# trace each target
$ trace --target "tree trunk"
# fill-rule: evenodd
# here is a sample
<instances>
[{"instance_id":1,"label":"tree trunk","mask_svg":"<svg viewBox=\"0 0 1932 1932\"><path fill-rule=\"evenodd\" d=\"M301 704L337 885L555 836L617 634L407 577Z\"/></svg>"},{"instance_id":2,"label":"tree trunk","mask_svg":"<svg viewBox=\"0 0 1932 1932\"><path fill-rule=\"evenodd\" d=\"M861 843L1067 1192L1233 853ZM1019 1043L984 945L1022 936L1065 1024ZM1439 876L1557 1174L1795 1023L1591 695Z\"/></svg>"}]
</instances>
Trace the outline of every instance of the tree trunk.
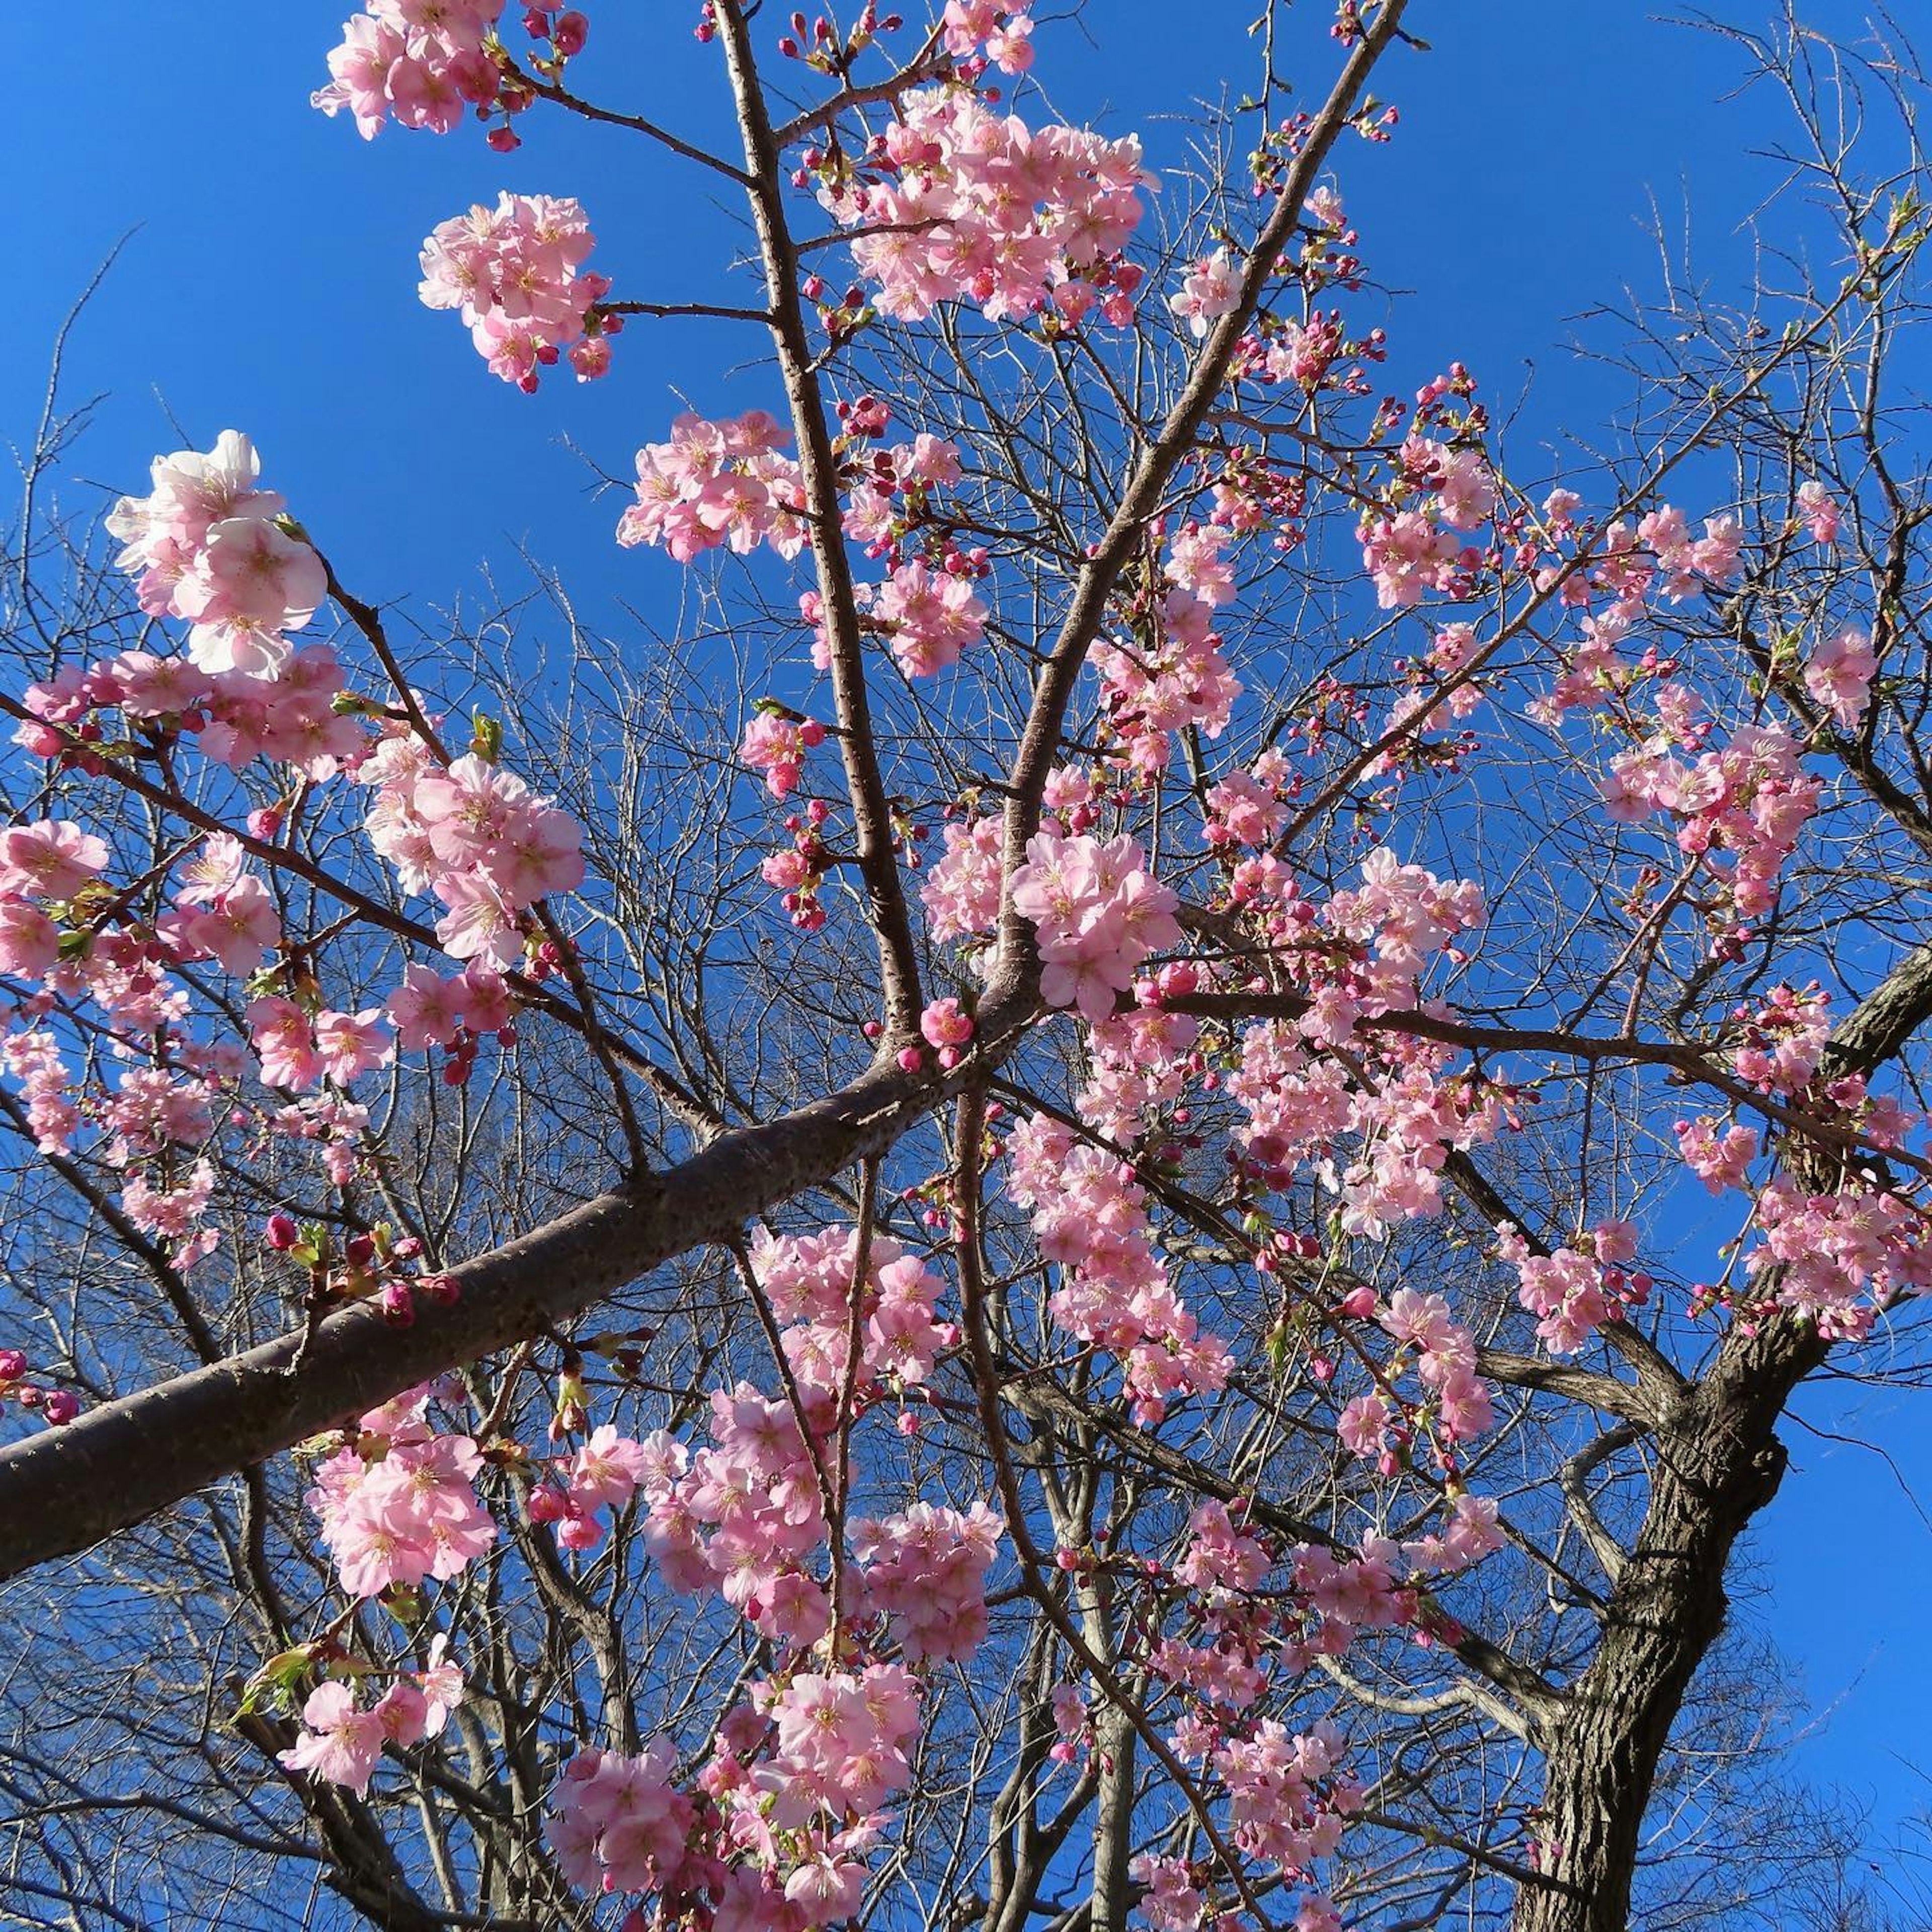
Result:
<instances>
[{"instance_id":1,"label":"tree trunk","mask_svg":"<svg viewBox=\"0 0 1932 1932\"><path fill-rule=\"evenodd\" d=\"M1540 1866L1551 1882L1522 1887L1513 1921L1516 1932L1624 1932L1642 1826L1662 1752L1694 1675L1721 1630L1727 1607L1724 1575L1738 1534L1775 1495L1787 1460L1774 1429L1796 1385L1822 1363L1830 1349L1810 1322L1780 1312L1747 1330L1732 1327L1708 1372L1656 1429L1650 1502L1641 1531L1610 1593L1598 1653L1539 1737L1546 1772L1538 1838ZM1932 944L1904 955L1835 1029L1820 1077L1869 1072L1898 1054L1932 1015ZM1788 1169L1802 1186L1828 1192L1842 1182L1842 1156L1791 1135L1780 1149ZM1756 1285L1769 1292L1774 1275Z\"/></svg>"},{"instance_id":2,"label":"tree trunk","mask_svg":"<svg viewBox=\"0 0 1932 1932\"><path fill-rule=\"evenodd\" d=\"M1774 1427L1795 1384L1823 1359L1826 1348L1809 1325L1781 1316L1751 1337L1735 1330L1712 1370L1657 1435L1651 1503L1641 1532L1610 1598L1598 1652L1543 1738L1546 1777L1538 1836L1539 1864L1551 1885L1523 1888L1514 1920L1519 1932L1620 1932L1626 1926L1640 1832L1661 1754L1694 1672L1720 1633L1727 1607L1724 1576L1736 1538L1776 1492L1786 1459Z\"/></svg>"}]
</instances>

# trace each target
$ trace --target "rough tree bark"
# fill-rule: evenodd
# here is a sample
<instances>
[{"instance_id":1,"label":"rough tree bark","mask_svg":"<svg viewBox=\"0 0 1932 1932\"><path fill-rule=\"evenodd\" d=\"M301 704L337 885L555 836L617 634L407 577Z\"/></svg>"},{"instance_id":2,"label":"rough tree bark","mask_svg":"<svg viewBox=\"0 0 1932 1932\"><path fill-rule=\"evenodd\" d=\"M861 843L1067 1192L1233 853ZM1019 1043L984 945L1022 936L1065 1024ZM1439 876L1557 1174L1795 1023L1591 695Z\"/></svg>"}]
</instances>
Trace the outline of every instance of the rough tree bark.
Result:
<instances>
[{"instance_id":1,"label":"rough tree bark","mask_svg":"<svg viewBox=\"0 0 1932 1932\"><path fill-rule=\"evenodd\" d=\"M1787 1459L1775 1428L1797 1384L1822 1363L1830 1349L1810 1323L1780 1313L1750 1330L1741 1325L1729 1331L1710 1370L1654 1431L1650 1493L1643 1523L1609 1597L1598 1653L1540 1734L1546 1771L1538 1836L1550 1885L1521 1889L1514 1921L1518 1932L1622 1932L1628 1918L1641 1830L1661 1756L1694 1676L1720 1633L1729 1605L1724 1580L1736 1539L1777 1493ZM1867 1072L1896 1054L1932 1015L1932 948L1907 954L1835 1030L1827 1059L1838 1072ZM1834 1184L1820 1150L1792 1138L1785 1151L1794 1176L1814 1189Z\"/></svg>"}]
</instances>

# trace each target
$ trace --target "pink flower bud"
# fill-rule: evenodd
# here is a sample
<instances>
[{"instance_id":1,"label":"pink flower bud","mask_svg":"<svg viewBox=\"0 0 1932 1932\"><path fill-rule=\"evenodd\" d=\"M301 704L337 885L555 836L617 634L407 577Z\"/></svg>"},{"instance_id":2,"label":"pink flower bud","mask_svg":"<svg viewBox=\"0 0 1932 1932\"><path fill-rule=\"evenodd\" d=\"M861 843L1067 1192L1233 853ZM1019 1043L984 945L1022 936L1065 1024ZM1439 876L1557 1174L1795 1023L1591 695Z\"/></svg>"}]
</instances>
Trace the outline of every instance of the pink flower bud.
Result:
<instances>
[{"instance_id":1,"label":"pink flower bud","mask_svg":"<svg viewBox=\"0 0 1932 1932\"><path fill-rule=\"evenodd\" d=\"M278 1251L287 1251L297 1245L300 1238L299 1229L292 1217L285 1213L278 1213L270 1216L264 1226L263 1238L271 1249Z\"/></svg>"},{"instance_id":2,"label":"pink flower bud","mask_svg":"<svg viewBox=\"0 0 1932 1932\"><path fill-rule=\"evenodd\" d=\"M72 1421L80 1412L79 1399L70 1390L56 1389L46 1392L42 1404L42 1413L50 1424L58 1426Z\"/></svg>"},{"instance_id":3,"label":"pink flower bud","mask_svg":"<svg viewBox=\"0 0 1932 1932\"><path fill-rule=\"evenodd\" d=\"M572 1507L568 1496L554 1486L545 1483L532 1489L526 1504L528 1516L534 1523L553 1523L563 1521L570 1516Z\"/></svg>"},{"instance_id":4,"label":"pink flower bud","mask_svg":"<svg viewBox=\"0 0 1932 1932\"><path fill-rule=\"evenodd\" d=\"M399 1281L388 1284L378 1298L378 1304L386 1322L393 1327L406 1328L413 1324L416 1317L413 1297L409 1286Z\"/></svg>"},{"instance_id":5,"label":"pink flower bud","mask_svg":"<svg viewBox=\"0 0 1932 1932\"><path fill-rule=\"evenodd\" d=\"M603 1540L604 1531L602 1525L594 1516L574 1514L558 1524L556 1538L560 1546L573 1552L583 1552L595 1548Z\"/></svg>"},{"instance_id":6,"label":"pink flower bud","mask_svg":"<svg viewBox=\"0 0 1932 1932\"><path fill-rule=\"evenodd\" d=\"M0 1349L0 1382L13 1382L19 1380L27 1371L27 1359L24 1353L16 1349Z\"/></svg>"}]
</instances>

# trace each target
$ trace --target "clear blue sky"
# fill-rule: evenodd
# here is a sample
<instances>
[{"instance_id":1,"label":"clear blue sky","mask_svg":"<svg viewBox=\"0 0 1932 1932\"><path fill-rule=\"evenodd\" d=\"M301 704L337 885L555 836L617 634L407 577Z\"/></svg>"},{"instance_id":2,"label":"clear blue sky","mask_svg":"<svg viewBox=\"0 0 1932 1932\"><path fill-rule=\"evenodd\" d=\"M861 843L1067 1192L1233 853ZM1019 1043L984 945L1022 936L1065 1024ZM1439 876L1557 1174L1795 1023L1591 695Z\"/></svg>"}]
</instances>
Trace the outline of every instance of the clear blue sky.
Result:
<instances>
[{"instance_id":1,"label":"clear blue sky","mask_svg":"<svg viewBox=\"0 0 1932 1932\"><path fill-rule=\"evenodd\" d=\"M478 560L519 542L568 573L578 593L662 607L672 592L663 559L611 546L617 500L592 502L584 454L619 474L687 398L713 412L776 400L763 372L721 373L763 345L707 323L634 324L603 383L551 380L533 400L489 378L454 320L417 304L415 253L434 224L505 187L582 197L620 295L652 299L723 295L735 218L704 175L675 172L628 138L532 116L526 148L502 158L470 131L445 140L390 130L370 145L307 106L345 9L339 0L71 0L8 9L15 190L0 206L0 256L13 269L0 322L0 431L16 442L29 430L58 320L118 235L140 230L70 346L70 393L111 392L80 466L116 488L140 483L150 454L176 446L163 404L200 446L230 425L254 435L277 487L362 596L429 606L476 586ZM1630 1L1418 0L1412 22L1436 50L1394 70L1404 122L1392 148L1344 150L1347 199L1380 278L1413 293L1393 317L1398 389L1460 356L1500 404L1535 372L1525 428L1590 423L1618 395L1562 353L1568 317L1656 272L1641 224L1653 197L1680 232L1688 206L1702 272L1722 286L1748 271L1741 221L1766 185L1760 109L1720 100L1739 75L1736 56L1709 38L1658 23ZM1900 1811L1932 1792L1892 1755L1931 1766L1921 1633L1932 1575L1932 1532L1878 1458L1788 1430L1795 1472L1759 1539L1782 1642L1831 1721L1804 1751L1808 1768ZM1040 69L1062 111L1118 132L1141 128L1156 164L1185 131L1162 119L1246 72L1246 0L1089 0L1098 53L1068 24L1042 26ZM580 74L584 90L704 138L716 128L716 62L688 38L696 0L604 0ZM1908 1483L1932 1450L1925 1397L1818 1395L1804 1408L1828 1426L1886 1441ZM1815 0L1806 16L1827 32L1856 34L1862 15L1844 0Z\"/></svg>"}]
</instances>

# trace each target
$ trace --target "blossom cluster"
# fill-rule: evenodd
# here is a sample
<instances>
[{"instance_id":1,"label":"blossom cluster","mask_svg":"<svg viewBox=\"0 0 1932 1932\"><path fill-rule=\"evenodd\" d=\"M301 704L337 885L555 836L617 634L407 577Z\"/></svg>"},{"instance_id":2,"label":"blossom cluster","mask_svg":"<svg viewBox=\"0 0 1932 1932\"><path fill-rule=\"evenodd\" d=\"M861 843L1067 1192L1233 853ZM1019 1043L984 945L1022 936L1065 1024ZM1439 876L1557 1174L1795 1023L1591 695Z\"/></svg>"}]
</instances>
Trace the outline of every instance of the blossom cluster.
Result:
<instances>
[{"instance_id":1,"label":"blossom cluster","mask_svg":"<svg viewBox=\"0 0 1932 1932\"><path fill-rule=\"evenodd\" d=\"M1065 322L1077 324L1096 304L1109 323L1127 324L1140 272L1120 256L1141 216L1142 152L1134 137L1112 141L1060 124L1030 129L1016 117L995 116L968 87L919 88L902 98L897 116L855 169L840 154L808 152L805 166L818 171L819 199L842 226L856 231L851 248L862 276L874 286L879 311L900 320L921 320L946 301L969 300L991 319L1027 319L1050 304Z\"/></svg>"},{"instance_id":2,"label":"blossom cluster","mask_svg":"<svg viewBox=\"0 0 1932 1932\"><path fill-rule=\"evenodd\" d=\"M295 1745L278 1754L278 1761L291 1772L308 1772L359 1794L364 1792L384 1745L403 1748L440 1736L463 1695L464 1675L460 1666L446 1659L448 1639L440 1633L431 1640L426 1666L419 1670L400 1672L370 1708L359 1706L353 1685L339 1678L326 1678L308 1696L302 1711L303 1731Z\"/></svg>"},{"instance_id":3,"label":"blossom cluster","mask_svg":"<svg viewBox=\"0 0 1932 1932\"><path fill-rule=\"evenodd\" d=\"M1173 891L1153 879L1138 845L1124 836L1103 844L1088 836L1063 838L1042 831L1027 847L1027 862L1012 877L1013 904L1035 926L1042 966L1042 995L1053 1006L1074 1006L1090 1022L1108 1017L1149 954L1178 945L1181 932L1173 916L1179 902Z\"/></svg>"},{"instance_id":4,"label":"blossom cluster","mask_svg":"<svg viewBox=\"0 0 1932 1932\"><path fill-rule=\"evenodd\" d=\"M1217 1336L1203 1333L1175 1292L1156 1244L1144 1190L1136 1179L1132 1163L1102 1149L1077 1144L1070 1130L1043 1115L1022 1120L1007 1138L1008 1190L1017 1203L1029 1210L1042 1258L1060 1269L1060 1284L1048 1300L1049 1312L1060 1328L1120 1358L1134 1418L1144 1426L1160 1420L1172 1400L1222 1388L1232 1366L1227 1346Z\"/></svg>"},{"instance_id":5,"label":"blossom cluster","mask_svg":"<svg viewBox=\"0 0 1932 1932\"><path fill-rule=\"evenodd\" d=\"M776 1321L790 1374L786 1399L773 1402L748 1383L712 1394L707 1446L694 1452L664 1432L637 1442L603 1427L531 1495L532 1520L555 1523L566 1548L592 1547L597 1531L579 1528L596 1508L642 1499L644 1546L671 1588L720 1595L778 1648L774 1666L726 1716L690 1791L678 1784L674 1753L662 1738L634 1757L590 1750L572 1761L553 1795L548 1833L567 1876L592 1892L652 1893L673 1916L701 1892L724 1922L782 1924L800 1932L851 1914L884 1823L878 1808L906 1786L922 1699L918 1666L970 1657L986 1634L985 1582L1002 1525L982 1504L964 1511L922 1502L847 1525L850 1561L832 1568L844 1639L836 1666L815 1667L835 1613L830 1587L809 1565L831 1533L824 1504L849 1463L833 1456L834 1436L874 1401L916 1397L958 1336L934 1312L940 1282L921 1260L884 1236L833 1228L803 1236L761 1234L749 1254L753 1276Z\"/></svg>"},{"instance_id":6,"label":"blossom cluster","mask_svg":"<svg viewBox=\"0 0 1932 1932\"><path fill-rule=\"evenodd\" d=\"M1652 1284L1648 1275L1624 1268L1635 1254L1634 1231L1624 1221L1609 1220L1598 1223L1580 1246L1562 1246L1544 1255L1532 1252L1518 1230L1504 1229L1498 1252L1519 1276L1520 1304L1538 1318L1537 1335L1550 1354L1575 1354L1600 1328L1647 1301Z\"/></svg>"},{"instance_id":7,"label":"blossom cluster","mask_svg":"<svg viewBox=\"0 0 1932 1932\"><path fill-rule=\"evenodd\" d=\"M637 502L626 509L617 527L617 542L624 546L662 545L677 562L684 562L722 544L742 555L765 543L787 560L797 556L806 543L803 496L797 464L778 453L788 434L768 412L754 409L735 418L712 422L686 412L674 421L669 441L646 445L637 453Z\"/></svg>"},{"instance_id":8,"label":"blossom cluster","mask_svg":"<svg viewBox=\"0 0 1932 1932\"><path fill-rule=\"evenodd\" d=\"M417 1388L362 1418L352 1439L319 1464L304 1500L319 1524L343 1588L354 1598L374 1598L394 1587L414 1588L428 1578L452 1579L488 1550L497 1536L495 1525L478 1502L474 1481L483 1465L478 1446L466 1434L438 1434L427 1418L430 1391Z\"/></svg>"},{"instance_id":9,"label":"blossom cluster","mask_svg":"<svg viewBox=\"0 0 1932 1932\"><path fill-rule=\"evenodd\" d=\"M514 1041L511 991L497 968L535 952L538 977L556 963L522 926L535 898L582 877L574 822L476 754L447 767L416 728L394 718L372 731L374 706L350 693L334 650L288 638L327 586L324 566L258 481L259 460L245 436L225 431L213 450L158 458L148 496L118 503L111 519L145 609L194 624L188 656L132 650L89 664L69 664L28 691L16 742L56 768L94 768L93 747L117 737L186 748L236 772L268 758L316 786L349 774L372 790L369 831L412 890L435 889L447 908L444 934L466 970L446 981L415 962L386 1002L339 1010L297 969L278 898L258 867L273 865L288 797L250 812L242 832L213 832L172 852L137 898L109 887L106 842L64 820L0 827L0 971L41 983L0 1048L43 1148L69 1150L90 1123L101 1135L93 1151L122 1173L122 1211L184 1269L211 1252L220 1235L205 1223L217 1184L211 1144L220 1124L315 1147L329 1180L345 1186L357 1176L370 1114L342 1090L404 1049L446 1047L446 1080L466 1078L479 1036ZM198 1041L189 1030L196 982L179 973L206 961L244 982L242 1044ZM46 1017L56 1000L90 1001L105 1018L101 1068L76 1082ZM398 1323L412 1318L415 1286L399 1280L383 1286L385 1312ZM252 1069L272 1093L250 1100L242 1082Z\"/></svg>"},{"instance_id":10,"label":"blossom cluster","mask_svg":"<svg viewBox=\"0 0 1932 1932\"><path fill-rule=\"evenodd\" d=\"M989 933L998 918L1001 892L1001 821L996 814L982 814L952 820L944 826L944 854L930 868L920 890L931 933L935 939L976 940Z\"/></svg>"},{"instance_id":11,"label":"blossom cluster","mask_svg":"<svg viewBox=\"0 0 1932 1932\"><path fill-rule=\"evenodd\" d=\"M80 1400L70 1390L28 1382L29 1361L24 1352L16 1348L0 1347L0 1406L10 1400L22 1410L37 1411L49 1424L58 1426L71 1420L80 1413Z\"/></svg>"},{"instance_id":12,"label":"blossom cluster","mask_svg":"<svg viewBox=\"0 0 1932 1932\"><path fill-rule=\"evenodd\" d=\"M1210 739L1218 737L1229 722L1241 686L1228 667L1214 626L1214 611L1235 594L1232 572L1222 556L1228 533L1215 526L1190 523L1173 539L1160 590L1139 614L1141 640L1096 644L1090 660L1101 680L1102 724L1106 734L1120 741L1127 765L1139 772L1156 773L1166 765L1172 734L1192 725Z\"/></svg>"},{"instance_id":13,"label":"blossom cluster","mask_svg":"<svg viewBox=\"0 0 1932 1932\"><path fill-rule=\"evenodd\" d=\"M208 673L239 671L257 678L275 676L294 650L286 633L306 626L328 594L327 572L316 551L286 526L284 499L257 487L260 461L248 436L224 430L212 452L182 452L154 460L148 496L120 499L106 519L107 528L123 544L118 566L140 574L136 593L148 615L189 621L190 657L196 668Z\"/></svg>"},{"instance_id":14,"label":"blossom cluster","mask_svg":"<svg viewBox=\"0 0 1932 1932\"><path fill-rule=\"evenodd\" d=\"M437 226L423 245L420 299L430 309L458 310L492 373L530 392L538 386L541 368L554 365L565 352L579 380L602 376L610 366L610 339L622 326L622 316L602 315L596 307L610 286L607 278L581 267L595 243L584 211L574 199L503 193L494 208L480 205Z\"/></svg>"},{"instance_id":15,"label":"blossom cluster","mask_svg":"<svg viewBox=\"0 0 1932 1932\"><path fill-rule=\"evenodd\" d=\"M767 705L758 710L744 728L738 754L748 765L765 773L767 789L775 799L783 800L796 788L802 776L806 753L825 740L826 728L816 720L788 716Z\"/></svg>"},{"instance_id":16,"label":"blossom cluster","mask_svg":"<svg viewBox=\"0 0 1932 1932\"><path fill-rule=\"evenodd\" d=\"M446 908L436 927L440 941L453 958L501 968L514 965L526 952L525 914L540 898L578 886L585 874L576 820L514 776L472 752L443 766L430 746L406 728L392 727L359 766L356 776L373 794L365 824L370 843L393 866L406 892L432 892ZM466 997L485 997L474 984Z\"/></svg>"},{"instance_id":17,"label":"blossom cluster","mask_svg":"<svg viewBox=\"0 0 1932 1932\"><path fill-rule=\"evenodd\" d=\"M974 592L970 571L934 570L916 560L899 566L885 583L872 589L868 605L874 620L886 630L892 655L908 677L932 675L957 662L962 651L982 638L988 607Z\"/></svg>"},{"instance_id":18,"label":"blossom cluster","mask_svg":"<svg viewBox=\"0 0 1932 1932\"><path fill-rule=\"evenodd\" d=\"M502 71L487 46L502 14L504 0L365 0L364 13L344 24L343 40L327 57L332 82L313 95L311 104L332 117L346 109L362 137L372 140L389 119L406 128L447 133L459 125L468 106L484 107L498 98Z\"/></svg>"},{"instance_id":19,"label":"blossom cluster","mask_svg":"<svg viewBox=\"0 0 1932 1932\"><path fill-rule=\"evenodd\" d=\"M1605 810L1612 819L1627 824L1643 820L1660 810L1674 817L1678 849L1707 865L1739 920L1762 916L1775 902L1778 876L1816 806L1821 784L1802 770L1798 746L1780 726L1742 725L1725 745L1703 752L1690 766L1672 754L1667 730L1612 760L1602 789Z\"/></svg>"},{"instance_id":20,"label":"blossom cluster","mask_svg":"<svg viewBox=\"0 0 1932 1932\"><path fill-rule=\"evenodd\" d=\"M448 134L460 124L467 109L484 120L499 110L504 117L488 135L490 146L506 153L520 145L508 118L527 109L536 97L530 86L504 55L498 32L506 0L365 0L363 14L345 23L343 39L327 57L332 81L311 96L311 104L331 116L347 110L363 139L373 139L390 120L406 128ZM586 44L589 23L581 10L544 3L522 8L522 25L545 50L534 63L553 78Z\"/></svg>"}]
</instances>

